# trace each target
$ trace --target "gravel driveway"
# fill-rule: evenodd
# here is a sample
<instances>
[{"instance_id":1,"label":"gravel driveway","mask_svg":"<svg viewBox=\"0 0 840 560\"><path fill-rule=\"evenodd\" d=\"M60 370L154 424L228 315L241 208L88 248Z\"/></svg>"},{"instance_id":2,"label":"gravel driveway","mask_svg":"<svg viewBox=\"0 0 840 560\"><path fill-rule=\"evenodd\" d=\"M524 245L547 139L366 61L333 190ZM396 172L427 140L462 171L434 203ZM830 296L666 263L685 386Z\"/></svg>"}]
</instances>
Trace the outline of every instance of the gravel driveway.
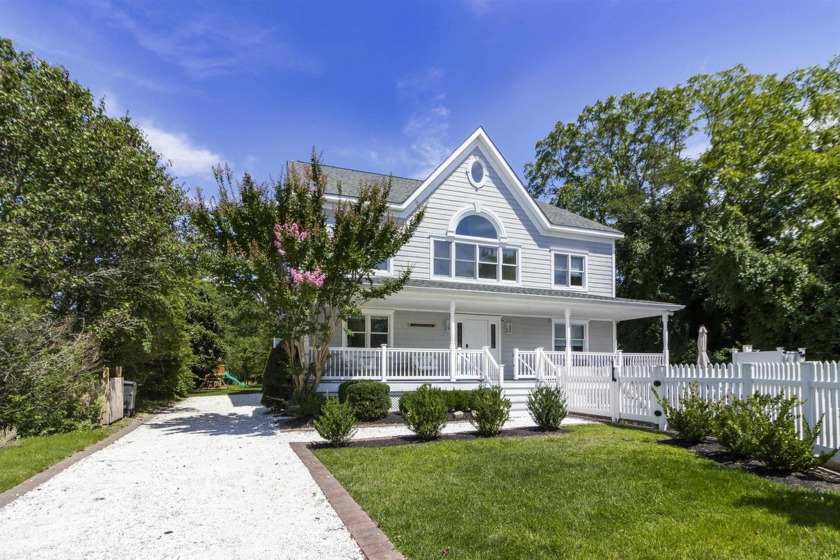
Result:
<instances>
[{"instance_id":1,"label":"gravel driveway","mask_svg":"<svg viewBox=\"0 0 840 560\"><path fill-rule=\"evenodd\" d=\"M260 394L189 398L104 449L85 458L0 510L0 559L220 558L256 558L321 559L364 558L359 548L288 443L320 439L314 431L280 431L259 404ZM378 437L408 433L402 426L363 428L356 437ZM467 423L448 425L447 432L473 429ZM511 420L510 425L530 424L526 419Z\"/></svg>"}]
</instances>

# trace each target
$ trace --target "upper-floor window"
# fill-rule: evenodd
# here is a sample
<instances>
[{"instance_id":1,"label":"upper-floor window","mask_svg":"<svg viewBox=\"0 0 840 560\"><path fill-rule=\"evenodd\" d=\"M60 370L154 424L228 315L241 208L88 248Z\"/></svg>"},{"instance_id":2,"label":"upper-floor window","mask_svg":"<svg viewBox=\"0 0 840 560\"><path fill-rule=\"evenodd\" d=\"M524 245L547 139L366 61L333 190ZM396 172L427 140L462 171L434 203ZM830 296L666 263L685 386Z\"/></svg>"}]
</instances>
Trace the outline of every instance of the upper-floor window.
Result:
<instances>
[{"instance_id":1,"label":"upper-floor window","mask_svg":"<svg viewBox=\"0 0 840 560\"><path fill-rule=\"evenodd\" d=\"M561 253L554 253L553 258L553 283L554 287L563 288L570 288L585 289L586 285L586 257L584 256Z\"/></svg>"},{"instance_id":2,"label":"upper-floor window","mask_svg":"<svg viewBox=\"0 0 840 560\"><path fill-rule=\"evenodd\" d=\"M469 215L462 219L459 223L456 229L456 234L461 235L493 239L497 239L498 235L495 228L488 219L475 215Z\"/></svg>"},{"instance_id":3,"label":"upper-floor window","mask_svg":"<svg viewBox=\"0 0 840 560\"><path fill-rule=\"evenodd\" d=\"M453 241L445 240L435 240L433 248L433 275L459 278L516 282L518 277L518 249L503 247L497 242L479 243L458 240ZM477 237L495 241L499 238L496 229L490 221L483 217L475 215L468 215L460 221L455 230L456 236Z\"/></svg>"}]
</instances>

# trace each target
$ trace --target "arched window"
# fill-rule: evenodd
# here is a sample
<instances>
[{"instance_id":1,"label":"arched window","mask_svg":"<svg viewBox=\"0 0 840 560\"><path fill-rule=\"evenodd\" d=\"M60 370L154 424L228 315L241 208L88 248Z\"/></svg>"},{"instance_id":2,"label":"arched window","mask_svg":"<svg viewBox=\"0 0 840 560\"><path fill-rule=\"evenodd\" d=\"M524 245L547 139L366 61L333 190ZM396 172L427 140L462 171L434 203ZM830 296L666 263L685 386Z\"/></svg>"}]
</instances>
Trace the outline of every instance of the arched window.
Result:
<instances>
[{"instance_id":1,"label":"arched window","mask_svg":"<svg viewBox=\"0 0 840 560\"><path fill-rule=\"evenodd\" d=\"M435 240L433 244L433 275L461 279L471 279L485 281L517 282L518 277L518 249L507 247L504 239L500 240L497 229L490 220L482 216L471 214L459 220L453 236L445 240ZM468 239L461 240L459 236L488 239L493 241L478 242Z\"/></svg>"},{"instance_id":2,"label":"arched window","mask_svg":"<svg viewBox=\"0 0 840 560\"><path fill-rule=\"evenodd\" d=\"M461 235L493 239L497 239L498 235L495 228L488 219L475 215L471 215L462 219L459 223L456 229L456 234Z\"/></svg>"}]
</instances>

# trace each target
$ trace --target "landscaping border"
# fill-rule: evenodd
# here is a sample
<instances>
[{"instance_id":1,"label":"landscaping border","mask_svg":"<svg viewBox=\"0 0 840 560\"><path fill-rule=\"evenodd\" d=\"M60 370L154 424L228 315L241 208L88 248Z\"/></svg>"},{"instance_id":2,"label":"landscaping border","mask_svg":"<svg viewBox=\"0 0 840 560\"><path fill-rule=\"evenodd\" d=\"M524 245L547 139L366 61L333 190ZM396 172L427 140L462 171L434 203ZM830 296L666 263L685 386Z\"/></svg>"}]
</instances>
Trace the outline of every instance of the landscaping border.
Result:
<instances>
[{"instance_id":1,"label":"landscaping border","mask_svg":"<svg viewBox=\"0 0 840 560\"><path fill-rule=\"evenodd\" d=\"M337 480L311 451L308 442L294 442L289 444L307 468L315 481L368 560L404 560L403 556L393 545L385 534L369 516L355 501Z\"/></svg>"},{"instance_id":2,"label":"landscaping border","mask_svg":"<svg viewBox=\"0 0 840 560\"><path fill-rule=\"evenodd\" d=\"M143 413L132 418L129 424L116 432L50 466L26 480L0 494L0 508L4 507L25 494L31 491L74 464L113 443L143 425L156 415L156 413Z\"/></svg>"}]
</instances>

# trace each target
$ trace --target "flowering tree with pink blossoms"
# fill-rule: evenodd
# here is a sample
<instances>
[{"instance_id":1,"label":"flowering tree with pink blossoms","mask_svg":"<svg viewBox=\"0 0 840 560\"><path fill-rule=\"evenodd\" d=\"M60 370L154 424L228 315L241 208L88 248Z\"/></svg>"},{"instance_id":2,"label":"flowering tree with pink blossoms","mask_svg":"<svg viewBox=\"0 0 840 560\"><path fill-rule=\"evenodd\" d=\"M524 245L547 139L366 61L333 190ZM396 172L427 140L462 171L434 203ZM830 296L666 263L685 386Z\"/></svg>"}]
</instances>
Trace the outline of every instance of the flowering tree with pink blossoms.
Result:
<instances>
[{"instance_id":1,"label":"flowering tree with pink blossoms","mask_svg":"<svg viewBox=\"0 0 840 560\"><path fill-rule=\"evenodd\" d=\"M287 367L294 381L295 398L299 399L315 389L320 382L331 339L343 321L359 313L361 305L370 300L382 298L401 290L409 278L410 269L397 271L393 277L373 280L375 267L395 254L411 237L423 218L424 209L420 208L405 220L399 221L390 216L388 204L390 180L362 185L357 196L329 204L324 198L328 179L314 151L310 163L293 166L282 180L258 184L247 173L234 185L229 168L217 168L218 199L205 200L200 194L191 216L192 222L210 248L209 267L223 286L251 296L260 303L279 338L288 360ZM312 349L312 357L304 350Z\"/></svg>"}]
</instances>

